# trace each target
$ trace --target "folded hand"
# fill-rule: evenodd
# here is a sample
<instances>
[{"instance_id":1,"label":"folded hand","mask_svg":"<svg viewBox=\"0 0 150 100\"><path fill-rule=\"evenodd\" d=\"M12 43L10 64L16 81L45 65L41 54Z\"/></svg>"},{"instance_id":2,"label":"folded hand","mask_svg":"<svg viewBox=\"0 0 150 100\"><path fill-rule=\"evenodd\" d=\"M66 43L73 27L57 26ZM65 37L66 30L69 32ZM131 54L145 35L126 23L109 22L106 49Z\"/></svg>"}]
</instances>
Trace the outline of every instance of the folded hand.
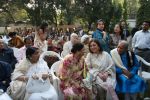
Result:
<instances>
[{"instance_id":1,"label":"folded hand","mask_svg":"<svg viewBox=\"0 0 150 100\"><path fill-rule=\"evenodd\" d=\"M47 74L42 74L42 79L45 80L50 76Z\"/></svg>"}]
</instances>

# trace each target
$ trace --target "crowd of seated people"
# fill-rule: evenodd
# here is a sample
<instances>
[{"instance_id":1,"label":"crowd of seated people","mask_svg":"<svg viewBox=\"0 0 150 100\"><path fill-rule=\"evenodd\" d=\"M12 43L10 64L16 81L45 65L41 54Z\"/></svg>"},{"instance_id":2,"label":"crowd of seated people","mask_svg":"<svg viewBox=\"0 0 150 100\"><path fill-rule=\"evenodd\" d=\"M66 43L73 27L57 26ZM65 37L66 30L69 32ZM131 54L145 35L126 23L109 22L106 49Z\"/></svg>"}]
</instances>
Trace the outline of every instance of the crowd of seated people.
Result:
<instances>
[{"instance_id":1,"label":"crowd of seated people","mask_svg":"<svg viewBox=\"0 0 150 100\"><path fill-rule=\"evenodd\" d=\"M42 100L46 99L55 100L59 100L59 94L56 88L53 83L54 80L50 70L52 65L56 62L61 60L58 70L57 74L55 74L60 82L57 84L60 89L59 89L63 95L65 100L119 100L123 97L123 100L138 100L139 93L144 93L148 84L139 76L138 72L140 65L135 55L139 53L137 50L145 50L138 47L136 47L138 36L134 37L134 48L136 52L129 50L129 43L126 38L124 40L123 36L122 27L118 24L116 24L114 30L115 34L110 38L108 34L104 29L104 20L98 20L97 25L97 30L93 34L91 38L87 33L81 36L75 33L70 34L70 40L66 40L65 36L59 38L55 35L52 37L48 35L48 24L44 23L34 32L34 35L29 35L23 38L19 37L20 41L10 40L8 45L3 39L0 39L0 67L1 71L0 76L0 89L3 89L3 91L8 93L11 98L15 100ZM144 28L144 32L148 33L150 31ZM14 38L16 35L14 32L13 34ZM11 32L8 36L12 36ZM148 46L146 52L149 53L148 50ZM104 46L106 41L107 46ZM110 49L108 43L110 42ZM120 94L124 96L120 97ZM104 48L107 47L108 49Z\"/></svg>"}]
</instances>

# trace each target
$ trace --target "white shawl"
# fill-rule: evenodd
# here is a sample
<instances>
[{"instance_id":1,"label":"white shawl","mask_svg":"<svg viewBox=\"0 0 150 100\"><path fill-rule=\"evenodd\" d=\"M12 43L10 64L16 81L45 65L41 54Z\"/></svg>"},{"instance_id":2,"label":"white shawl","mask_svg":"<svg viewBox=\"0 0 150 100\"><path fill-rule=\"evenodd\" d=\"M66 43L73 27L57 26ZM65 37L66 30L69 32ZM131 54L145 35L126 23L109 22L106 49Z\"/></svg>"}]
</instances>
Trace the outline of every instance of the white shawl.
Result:
<instances>
[{"instance_id":1,"label":"white shawl","mask_svg":"<svg viewBox=\"0 0 150 100\"><path fill-rule=\"evenodd\" d=\"M110 53L114 62L117 66L118 67L122 69L125 69L126 71L126 68L123 64L120 56L117 50L117 48L112 50L111 51Z\"/></svg>"},{"instance_id":2,"label":"white shawl","mask_svg":"<svg viewBox=\"0 0 150 100\"><path fill-rule=\"evenodd\" d=\"M92 67L93 68L89 68L89 73L93 76L91 76L93 81L94 80L96 80L94 79L99 77L97 77L98 73L103 72L107 72L111 75L107 80L107 82L102 82L104 81L100 79L97 79L97 82L95 82L103 87L105 87L104 85L105 83L107 84L111 84L115 89L116 81L116 77L114 64L111 58L111 57L107 52L103 51L101 55L96 56L95 54L88 53L87 57L86 57L85 61L88 67Z\"/></svg>"}]
</instances>

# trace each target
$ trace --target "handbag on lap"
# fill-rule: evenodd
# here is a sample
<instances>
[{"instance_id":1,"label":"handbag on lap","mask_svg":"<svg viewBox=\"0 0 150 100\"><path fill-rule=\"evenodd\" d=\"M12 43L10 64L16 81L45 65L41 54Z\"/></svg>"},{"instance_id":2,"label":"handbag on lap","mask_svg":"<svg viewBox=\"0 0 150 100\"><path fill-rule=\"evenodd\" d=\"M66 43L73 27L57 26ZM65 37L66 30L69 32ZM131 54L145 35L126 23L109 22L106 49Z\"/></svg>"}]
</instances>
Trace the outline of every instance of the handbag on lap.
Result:
<instances>
[{"instance_id":1,"label":"handbag on lap","mask_svg":"<svg viewBox=\"0 0 150 100\"><path fill-rule=\"evenodd\" d=\"M50 87L50 83L51 85L49 78L45 79L47 80L37 79L39 80L34 79L31 77L30 77L26 86L26 91L29 93L38 93L48 91Z\"/></svg>"}]
</instances>

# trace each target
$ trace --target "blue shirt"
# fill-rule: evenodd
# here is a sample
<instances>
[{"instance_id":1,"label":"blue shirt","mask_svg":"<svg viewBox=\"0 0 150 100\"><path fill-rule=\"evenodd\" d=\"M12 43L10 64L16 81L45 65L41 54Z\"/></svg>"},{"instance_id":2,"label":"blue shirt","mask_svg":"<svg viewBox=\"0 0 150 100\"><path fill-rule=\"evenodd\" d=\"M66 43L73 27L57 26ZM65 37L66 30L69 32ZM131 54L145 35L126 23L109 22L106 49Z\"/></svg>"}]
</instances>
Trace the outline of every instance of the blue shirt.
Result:
<instances>
[{"instance_id":1,"label":"blue shirt","mask_svg":"<svg viewBox=\"0 0 150 100\"><path fill-rule=\"evenodd\" d=\"M1 50L0 53L0 61L2 61L6 62L10 64L13 70L15 67L15 63L16 65L17 61L15 57L12 49L10 48L5 48Z\"/></svg>"},{"instance_id":2,"label":"blue shirt","mask_svg":"<svg viewBox=\"0 0 150 100\"><path fill-rule=\"evenodd\" d=\"M92 35L92 38L98 39L99 40L104 51L108 52L109 53L110 52L109 41L109 35L107 33L106 37L103 37L103 34L101 30L97 29Z\"/></svg>"}]
</instances>

